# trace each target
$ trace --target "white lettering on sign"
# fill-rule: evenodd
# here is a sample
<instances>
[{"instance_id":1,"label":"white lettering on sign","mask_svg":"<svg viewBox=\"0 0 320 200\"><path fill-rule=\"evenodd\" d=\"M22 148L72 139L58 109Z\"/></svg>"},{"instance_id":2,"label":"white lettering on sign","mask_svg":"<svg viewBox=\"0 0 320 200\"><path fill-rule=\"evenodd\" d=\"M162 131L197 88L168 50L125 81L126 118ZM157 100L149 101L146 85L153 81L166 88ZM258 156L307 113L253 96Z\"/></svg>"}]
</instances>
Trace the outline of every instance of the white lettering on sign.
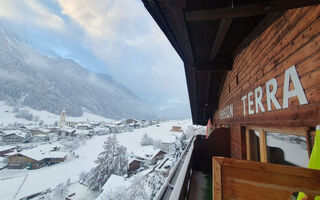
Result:
<instances>
[{"instance_id":1,"label":"white lettering on sign","mask_svg":"<svg viewBox=\"0 0 320 200\"><path fill-rule=\"evenodd\" d=\"M281 107L279 103L276 98L277 87L277 83L276 79L273 78L271 79L270 80L266 82L266 91L267 101L267 105L268 111L271 111L272 105L271 107L271 102L273 103L276 109L281 109ZM270 86L272 86L272 91L270 91Z\"/></svg>"},{"instance_id":2,"label":"white lettering on sign","mask_svg":"<svg viewBox=\"0 0 320 200\"><path fill-rule=\"evenodd\" d=\"M259 87L255 89L255 103L256 113L260 112L259 111L259 107L261 111L261 112L265 112L264 106L263 105L261 101L262 99L263 91L262 93L262 89L259 85Z\"/></svg>"},{"instance_id":3,"label":"white lettering on sign","mask_svg":"<svg viewBox=\"0 0 320 200\"><path fill-rule=\"evenodd\" d=\"M305 94L299 79L294 65L292 67L286 70L285 75L284 83L283 100L283 108L288 108L289 97L290 98L297 96L300 104L300 105L307 104L308 104ZM290 78L291 78L294 89L291 91L289 91Z\"/></svg>"},{"instance_id":4,"label":"white lettering on sign","mask_svg":"<svg viewBox=\"0 0 320 200\"><path fill-rule=\"evenodd\" d=\"M233 104L231 104L227 106L226 107L219 111L219 117L220 119L233 118Z\"/></svg>"},{"instance_id":5,"label":"white lettering on sign","mask_svg":"<svg viewBox=\"0 0 320 200\"><path fill-rule=\"evenodd\" d=\"M266 82L266 92L267 110L270 111L272 110L272 103L276 109L280 109L288 108L289 99L293 97L297 97L300 105L308 104L308 102L302 86L299 79L295 66L293 66L288 69L285 72L283 91L283 104L282 108L278 101L276 97L277 89L278 89L277 80L273 78ZM242 96L241 99L243 103L243 115L246 115L246 108L247 106L249 116L256 113L259 113L259 108L263 112L265 112L265 108L262 102L263 95L263 91L260 86L254 89L255 110L252 106L254 105L253 96L252 98L253 92L251 91L246 95ZM294 89L290 90L290 80L292 81L293 88ZM248 103L246 104L246 98Z\"/></svg>"}]
</instances>

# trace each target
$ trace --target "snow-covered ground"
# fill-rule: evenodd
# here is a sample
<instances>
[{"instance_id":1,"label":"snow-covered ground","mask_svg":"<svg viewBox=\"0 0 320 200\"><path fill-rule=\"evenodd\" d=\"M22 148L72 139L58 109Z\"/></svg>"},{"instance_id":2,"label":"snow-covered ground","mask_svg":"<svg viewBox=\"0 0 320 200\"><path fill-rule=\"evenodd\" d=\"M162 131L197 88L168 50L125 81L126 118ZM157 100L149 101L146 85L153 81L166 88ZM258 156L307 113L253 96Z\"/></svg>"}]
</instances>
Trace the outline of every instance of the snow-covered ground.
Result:
<instances>
[{"instance_id":1,"label":"snow-covered ground","mask_svg":"<svg viewBox=\"0 0 320 200\"><path fill-rule=\"evenodd\" d=\"M96 160L97 156L103 149L103 144L109 135L104 135L102 136L95 136L89 140L83 145L76 149L74 153L79 154L79 158L69 159L65 162L48 167L41 168L37 170L18 170L8 169L0 170L0 188L9 188L4 190L0 190L0 200L18 199L47 189L56 187L60 183L65 183L69 177L73 181L77 181L79 174L83 171L88 171L95 166L94 160ZM128 153L141 150L142 147L140 143L142 137L146 132L150 138L157 140L168 140L168 138L174 139L176 135L181 135L181 132L174 132L170 131L173 125L177 125L185 129L192 124L191 120L183 120L179 121L171 121L161 122L159 126L154 125L146 128L136 129L132 132L126 132L118 134L117 138L120 144L126 146Z\"/></svg>"},{"instance_id":2,"label":"snow-covered ground","mask_svg":"<svg viewBox=\"0 0 320 200\"><path fill-rule=\"evenodd\" d=\"M24 124L38 124L38 121L31 121L21 118L17 118L14 116L18 113L14 112L14 108L3 101L0 101L0 124L2 127L7 125L16 123L17 122ZM31 113L36 117L37 116L39 117L39 121L43 119L44 123L45 124L51 125L60 120L60 115L56 115L52 113L43 110L41 111L35 110L27 106L25 106L18 108L21 110L25 110ZM100 122L102 121L106 122L110 122L114 120L112 120L101 116L86 112L85 111L81 117L71 117L67 116L66 120L69 121L75 121L73 122L82 121L87 121L87 120Z\"/></svg>"},{"instance_id":3,"label":"snow-covered ground","mask_svg":"<svg viewBox=\"0 0 320 200\"><path fill-rule=\"evenodd\" d=\"M302 167L308 167L308 163L309 161L308 157L308 153L306 145L305 137L294 136L290 135L280 134L275 133L273 134L268 134L267 132L267 146L281 148L283 151L285 160L295 165ZM289 141L293 139L291 138L297 138L301 139L301 144L293 143L295 142ZM279 137L274 137L277 136Z\"/></svg>"}]
</instances>

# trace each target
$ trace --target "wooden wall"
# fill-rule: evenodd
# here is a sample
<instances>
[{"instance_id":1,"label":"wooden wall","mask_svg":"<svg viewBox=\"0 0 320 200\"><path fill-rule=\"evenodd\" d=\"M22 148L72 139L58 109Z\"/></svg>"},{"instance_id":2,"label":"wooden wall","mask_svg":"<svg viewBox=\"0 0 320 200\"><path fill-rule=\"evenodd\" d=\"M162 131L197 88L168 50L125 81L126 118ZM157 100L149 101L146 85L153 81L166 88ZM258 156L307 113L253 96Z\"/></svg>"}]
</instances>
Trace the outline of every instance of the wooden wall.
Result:
<instances>
[{"instance_id":1,"label":"wooden wall","mask_svg":"<svg viewBox=\"0 0 320 200\"><path fill-rule=\"evenodd\" d=\"M280 165L267 163L248 161L219 157L214 157L212 161L213 163L213 191L214 200L231 200L235 199L240 200L271 200L269 199L275 200L292 199L291 195L296 192L303 192L307 195L308 199L314 199L314 197L320 195L320 171L318 170Z\"/></svg>"},{"instance_id":2,"label":"wooden wall","mask_svg":"<svg viewBox=\"0 0 320 200\"><path fill-rule=\"evenodd\" d=\"M212 169L212 160L211 160L213 156L217 156L230 157L230 129L228 128L217 128L211 133L207 139L202 138L199 134L194 142L194 147L193 151L192 168L195 170L208 172L210 173Z\"/></svg>"},{"instance_id":3,"label":"wooden wall","mask_svg":"<svg viewBox=\"0 0 320 200\"><path fill-rule=\"evenodd\" d=\"M231 129L231 156L235 158L244 158L244 153L243 138L243 132L241 127L246 126L295 127L314 127L320 123L320 118L319 114L320 110L320 6L313 6L289 10L269 27L245 49L235 58L233 70L228 72L224 85L222 89L217 112L214 115L214 123L218 124L229 124ZM289 98L288 108L283 108L283 92L285 71L295 65L298 76L308 102L307 104L301 105L297 97ZM255 110L254 90L261 85L263 93L262 103L266 111L248 115L248 102L246 99L246 115L244 115L242 97L252 91L254 96L250 96L254 103L251 109ZM267 111L266 94L266 82L273 78L276 79L278 87L276 97L281 107L278 111L272 103L272 111ZM233 117L221 119L219 113L222 109L233 103ZM290 81L290 90L294 89Z\"/></svg>"}]
</instances>

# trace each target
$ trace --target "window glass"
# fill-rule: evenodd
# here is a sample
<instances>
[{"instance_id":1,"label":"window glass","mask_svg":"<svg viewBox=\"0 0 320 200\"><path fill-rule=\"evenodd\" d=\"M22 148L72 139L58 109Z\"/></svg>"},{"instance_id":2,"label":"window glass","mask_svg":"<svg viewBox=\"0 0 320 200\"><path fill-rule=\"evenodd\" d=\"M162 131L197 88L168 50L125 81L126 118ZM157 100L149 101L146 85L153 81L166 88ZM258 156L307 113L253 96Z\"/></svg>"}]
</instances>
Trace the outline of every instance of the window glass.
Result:
<instances>
[{"instance_id":1,"label":"window glass","mask_svg":"<svg viewBox=\"0 0 320 200\"><path fill-rule=\"evenodd\" d=\"M266 134L267 146L267 150L268 162L279 164L291 165L292 166L307 167L309 158L308 159L308 154L306 142L306 138L302 136L298 136L278 133L267 132Z\"/></svg>"}]
</instances>

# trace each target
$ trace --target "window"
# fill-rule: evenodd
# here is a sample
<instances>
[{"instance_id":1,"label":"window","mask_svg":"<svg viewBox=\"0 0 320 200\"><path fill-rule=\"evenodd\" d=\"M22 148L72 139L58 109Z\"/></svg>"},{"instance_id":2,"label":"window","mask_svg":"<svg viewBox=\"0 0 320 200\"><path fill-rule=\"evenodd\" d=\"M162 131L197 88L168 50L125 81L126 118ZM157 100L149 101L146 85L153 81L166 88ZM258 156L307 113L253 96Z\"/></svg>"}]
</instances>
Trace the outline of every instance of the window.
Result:
<instances>
[{"instance_id":1,"label":"window","mask_svg":"<svg viewBox=\"0 0 320 200\"><path fill-rule=\"evenodd\" d=\"M246 127L246 139L247 159L255 161L268 162L277 164L290 165L292 166L307 167L309 158L308 157L308 152L307 147L306 138L303 134L303 130L300 132L294 132L286 130L282 131L278 129L273 129L254 127Z\"/></svg>"}]
</instances>

